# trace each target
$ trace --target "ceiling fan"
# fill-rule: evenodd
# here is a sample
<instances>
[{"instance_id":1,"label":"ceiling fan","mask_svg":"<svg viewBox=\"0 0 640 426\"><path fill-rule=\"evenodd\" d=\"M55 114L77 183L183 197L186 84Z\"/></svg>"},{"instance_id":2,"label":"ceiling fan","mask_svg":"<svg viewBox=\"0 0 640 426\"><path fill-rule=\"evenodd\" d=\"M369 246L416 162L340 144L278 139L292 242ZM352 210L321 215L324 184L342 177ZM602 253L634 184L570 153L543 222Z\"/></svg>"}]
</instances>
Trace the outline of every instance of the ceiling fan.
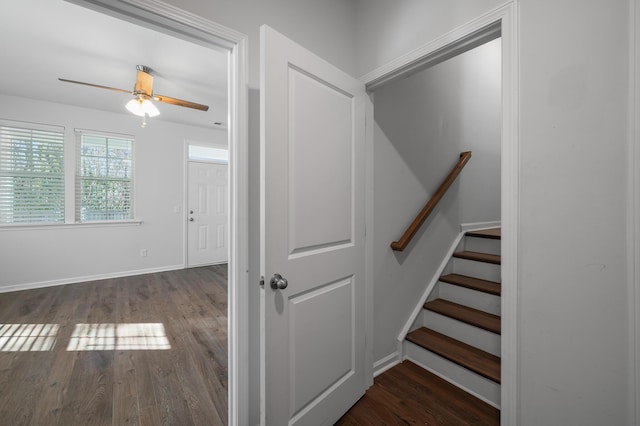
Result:
<instances>
[{"instance_id":1,"label":"ceiling fan","mask_svg":"<svg viewBox=\"0 0 640 426\"><path fill-rule=\"evenodd\" d=\"M152 70L148 67L144 65L136 65L137 75L133 91L95 84L61 78L59 78L59 81L78 84L132 94L135 97L127 103L126 108L134 114L143 117L147 116L152 117L158 115L159 111L151 101L151 100L208 112L209 106L196 103L153 93L153 77L151 74Z\"/></svg>"}]
</instances>

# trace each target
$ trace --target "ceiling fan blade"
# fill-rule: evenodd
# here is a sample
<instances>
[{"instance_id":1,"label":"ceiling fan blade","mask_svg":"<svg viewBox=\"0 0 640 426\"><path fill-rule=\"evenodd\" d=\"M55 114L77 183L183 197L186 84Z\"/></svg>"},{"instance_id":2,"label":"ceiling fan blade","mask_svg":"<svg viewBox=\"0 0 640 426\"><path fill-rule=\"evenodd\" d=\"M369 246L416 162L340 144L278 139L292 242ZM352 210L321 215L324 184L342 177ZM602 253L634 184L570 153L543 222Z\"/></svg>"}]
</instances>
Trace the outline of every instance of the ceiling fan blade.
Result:
<instances>
[{"instance_id":1,"label":"ceiling fan blade","mask_svg":"<svg viewBox=\"0 0 640 426\"><path fill-rule=\"evenodd\" d=\"M191 108L203 111L208 111L209 106L196 103L175 98L165 96L161 95L153 95L153 99L157 101L179 106Z\"/></svg>"},{"instance_id":2,"label":"ceiling fan blade","mask_svg":"<svg viewBox=\"0 0 640 426\"><path fill-rule=\"evenodd\" d=\"M89 83L59 78L60 81L65 82L83 85L104 89L106 89L121 92L131 94L132 92L131 90L127 90L105 86Z\"/></svg>"}]
</instances>

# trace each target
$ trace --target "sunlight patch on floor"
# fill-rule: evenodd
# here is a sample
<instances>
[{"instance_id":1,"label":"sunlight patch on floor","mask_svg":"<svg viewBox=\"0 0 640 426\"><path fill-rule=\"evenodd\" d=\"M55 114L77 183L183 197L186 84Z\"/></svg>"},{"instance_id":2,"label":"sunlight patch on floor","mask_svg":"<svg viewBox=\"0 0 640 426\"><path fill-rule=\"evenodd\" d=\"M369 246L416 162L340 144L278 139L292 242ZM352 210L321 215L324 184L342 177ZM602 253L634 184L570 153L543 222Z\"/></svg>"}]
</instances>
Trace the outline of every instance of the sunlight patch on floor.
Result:
<instances>
[{"instance_id":1,"label":"sunlight patch on floor","mask_svg":"<svg viewBox=\"0 0 640 426\"><path fill-rule=\"evenodd\" d=\"M76 324L67 347L68 351L113 350L167 350L171 348L162 323L125 323L121 324L107 323L99 323L97 324Z\"/></svg>"},{"instance_id":2,"label":"sunlight patch on floor","mask_svg":"<svg viewBox=\"0 0 640 426\"><path fill-rule=\"evenodd\" d=\"M54 347L59 326L58 324L0 324L0 352L17 352L40 351L49 351Z\"/></svg>"}]
</instances>

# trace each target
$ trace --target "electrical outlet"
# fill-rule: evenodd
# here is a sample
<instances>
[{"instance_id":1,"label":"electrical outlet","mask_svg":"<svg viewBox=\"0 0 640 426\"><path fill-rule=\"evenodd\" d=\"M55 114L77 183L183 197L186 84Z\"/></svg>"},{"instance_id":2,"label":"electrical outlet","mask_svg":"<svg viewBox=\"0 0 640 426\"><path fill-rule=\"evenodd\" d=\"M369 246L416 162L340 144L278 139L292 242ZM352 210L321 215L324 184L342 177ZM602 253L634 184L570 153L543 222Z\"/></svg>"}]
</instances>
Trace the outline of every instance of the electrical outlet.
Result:
<instances>
[{"instance_id":1,"label":"electrical outlet","mask_svg":"<svg viewBox=\"0 0 640 426\"><path fill-rule=\"evenodd\" d=\"M143 257L147 257L147 249L141 249L140 252L140 256Z\"/></svg>"}]
</instances>

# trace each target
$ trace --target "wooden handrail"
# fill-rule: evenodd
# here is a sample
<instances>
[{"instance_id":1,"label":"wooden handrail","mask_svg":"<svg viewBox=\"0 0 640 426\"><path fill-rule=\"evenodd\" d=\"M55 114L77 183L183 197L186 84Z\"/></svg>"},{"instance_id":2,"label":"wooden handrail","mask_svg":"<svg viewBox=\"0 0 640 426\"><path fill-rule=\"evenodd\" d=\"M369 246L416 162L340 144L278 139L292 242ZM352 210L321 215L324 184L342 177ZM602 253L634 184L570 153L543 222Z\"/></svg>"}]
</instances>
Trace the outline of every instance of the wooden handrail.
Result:
<instances>
[{"instance_id":1,"label":"wooden handrail","mask_svg":"<svg viewBox=\"0 0 640 426\"><path fill-rule=\"evenodd\" d=\"M458 161L433 195L406 230L398 241L391 242L391 248L396 251L403 251L406 247L438 203L443 197L451 185L460 173L471 157L472 151L462 152Z\"/></svg>"}]
</instances>

